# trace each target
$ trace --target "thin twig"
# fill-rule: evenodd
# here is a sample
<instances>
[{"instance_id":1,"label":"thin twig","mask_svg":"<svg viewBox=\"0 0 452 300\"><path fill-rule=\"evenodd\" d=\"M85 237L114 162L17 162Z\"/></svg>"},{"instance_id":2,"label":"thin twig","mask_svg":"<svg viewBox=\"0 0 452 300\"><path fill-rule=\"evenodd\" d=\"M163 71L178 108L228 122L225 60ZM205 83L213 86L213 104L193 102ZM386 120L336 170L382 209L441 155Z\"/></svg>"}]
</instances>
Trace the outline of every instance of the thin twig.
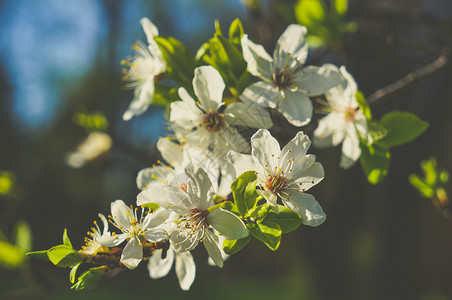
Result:
<instances>
[{"instance_id":1,"label":"thin twig","mask_svg":"<svg viewBox=\"0 0 452 300\"><path fill-rule=\"evenodd\" d=\"M431 63L408 74L401 79L385 87L378 90L371 95L367 99L368 103L372 103L388 95L389 94L401 89L405 87L409 84L430 74L438 70L445 65L448 61L447 55L440 55L436 60Z\"/></svg>"}]
</instances>

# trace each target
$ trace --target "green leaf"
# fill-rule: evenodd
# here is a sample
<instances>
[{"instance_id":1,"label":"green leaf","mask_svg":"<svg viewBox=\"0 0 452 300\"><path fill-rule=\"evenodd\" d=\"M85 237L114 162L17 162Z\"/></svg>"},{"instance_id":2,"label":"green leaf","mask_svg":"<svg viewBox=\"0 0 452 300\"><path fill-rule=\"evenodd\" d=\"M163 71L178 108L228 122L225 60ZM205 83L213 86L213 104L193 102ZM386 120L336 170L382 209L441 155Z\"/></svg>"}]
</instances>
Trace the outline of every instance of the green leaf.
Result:
<instances>
[{"instance_id":1,"label":"green leaf","mask_svg":"<svg viewBox=\"0 0 452 300\"><path fill-rule=\"evenodd\" d=\"M369 106L365 98L365 97L361 91L357 91L355 95L355 97L358 103L360 109L364 114L367 120L371 120L372 118L372 114Z\"/></svg>"},{"instance_id":2,"label":"green leaf","mask_svg":"<svg viewBox=\"0 0 452 300\"><path fill-rule=\"evenodd\" d=\"M275 223L279 225L283 233L288 233L298 228L302 223L302 219L300 215L292 210L282 205L278 205L278 212L272 211L266 216L265 221L270 221Z\"/></svg>"},{"instance_id":3,"label":"green leaf","mask_svg":"<svg viewBox=\"0 0 452 300\"><path fill-rule=\"evenodd\" d=\"M71 269L69 277L70 281L70 282L74 284L75 282L76 273L78 269L81 264L82 263L78 264Z\"/></svg>"},{"instance_id":4,"label":"green leaf","mask_svg":"<svg viewBox=\"0 0 452 300\"><path fill-rule=\"evenodd\" d=\"M47 254L48 250L40 250L42 251L38 251L30 252L26 253L26 256L30 256L30 257L42 260L49 261L49 258Z\"/></svg>"},{"instance_id":5,"label":"green leaf","mask_svg":"<svg viewBox=\"0 0 452 300\"><path fill-rule=\"evenodd\" d=\"M72 244L67 234L67 230L65 227L63 235L63 244L71 248L72 250L73 248Z\"/></svg>"},{"instance_id":6,"label":"green leaf","mask_svg":"<svg viewBox=\"0 0 452 300\"><path fill-rule=\"evenodd\" d=\"M231 189L235 203L241 216L245 216L247 212L251 210L256 204L259 196L256 191L257 177L257 173L254 171L247 171L239 176L231 185Z\"/></svg>"},{"instance_id":7,"label":"green leaf","mask_svg":"<svg viewBox=\"0 0 452 300\"><path fill-rule=\"evenodd\" d=\"M435 196L435 192L433 188L426 183L415 174L411 174L409 177L409 180L412 186L418 189L422 196L426 197L427 198L432 198Z\"/></svg>"},{"instance_id":8,"label":"green leaf","mask_svg":"<svg viewBox=\"0 0 452 300\"><path fill-rule=\"evenodd\" d=\"M334 9L335 10L337 14L342 16L346 14L348 10L348 0L334 0L332 2Z\"/></svg>"},{"instance_id":9,"label":"green leaf","mask_svg":"<svg viewBox=\"0 0 452 300\"><path fill-rule=\"evenodd\" d=\"M151 103L152 105L161 106L167 107L168 106L173 102L179 99L177 88L172 88L164 85L157 82L156 84L155 82L155 89L152 101Z\"/></svg>"},{"instance_id":10,"label":"green leaf","mask_svg":"<svg viewBox=\"0 0 452 300\"><path fill-rule=\"evenodd\" d=\"M220 23L218 19L217 18L214 22L215 34L222 35L221 27Z\"/></svg>"},{"instance_id":11,"label":"green leaf","mask_svg":"<svg viewBox=\"0 0 452 300\"><path fill-rule=\"evenodd\" d=\"M18 247L9 243L4 241L0 241L0 266L10 269L13 269L19 266L23 261L24 260L25 256L22 250Z\"/></svg>"},{"instance_id":12,"label":"green leaf","mask_svg":"<svg viewBox=\"0 0 452 300\"><path fill-rule=\"evenodd\" d=\"M319 0L299 0L295 7L295 15L299 23L308 27L325 19L326 12L326 8L324 3Z\"/></svg>"},{"instance_id":13,"label":"green leaf","mask_svg":"<svg viewBox=\"0 0 452 300\"><path fill-rule=\"evenodd\" d=\"M222 203L220 207L226 210L233 212L235 214L240 216L240 213L237 207L233 202L229 201L226 201Z\"/></svg>"},{"instance_id":14,"label":"green leaf","mask_svg":"<svg viewBox=\"0 0 452 300\"><path fill-rule=\"evenodd\" d=\"M406 143L414 139L424 132L428 128L429 124L426 122L420 119L415 115L408 112L398 111L394 111L384 115L379 122L380 125L387 129L388 133L385 137L377 142L379 146L386 149L395 146L401 145Z\"/></svg>"},{"instance_id":15,"label":"green leaf","mask_svg":"<svg viewBox=\"0 0 452 300\"><path fill-rule=\"evenodd\" d=\"M92 268L83 273L82 275L78 277L78 281L70 288L72 289L81 290L85 288L87 286L99 280L108 270L109 269L105 266L101 266L101 267Z\"/></svg>"},{"instance_id":16,"label":"green leaf","mask_svg":"<svg viewBox=\"0 0 452 300\"><path fill-rule=\"evenodd\" d=\"M280 244L281 239L282 231L278 224L272 221L268 221L264 219L261 223L247 223L246 225L250 231L252 235L262 242L267 245L267 247L273 251L276 251Z\"/></svg>"},{"instance_id":17,"label":"green leaf","mask_svg":"<svg viewBox=\"0 0 452 300\"><path fill-rule=\"evenodd\" d=\"M15 177L14 173L7 171L0 171L0 195L8 195L13 189L15 182Z\"/></svg>"},{"instance_id":18,"label":"green leaf","mask_svg":"<svg viewBox=\"0 0 452 300\"><path fill-rule=\"evenodd\" d=\"M432 157L429 160L421 162L421 167L424 173L425 177L425 181L429 186L433 186L437 185L438 177L437 163L436 158Z\"/></svg>"},{"instance_id":19,"label":"green leaf","mask_svg":"<svg viewBox=\"0 0 452 300\"><path fill-rule=\"evenodd\" d=\"M201 45L201 46L198 50L195 57L196 65L198 65L200 61L210 48L210 44L206 42Z\"/></svg>"},{"instance_id":20,"label":"green leaf","mask_svg":"<svg viewBox=\"0 0 452 300\"><path fill-rule=\"evenodd\" d=\"M241 22L237 17L231 24L229 28L229 39L232 43L240 45L241 43L241 39L244 33L244 30Z\"/></svg>"},{"instance_id":21,"label":"green leaf","mask_svg":"<svg viewBox=\"0 0 452 300\"><path fill-rule=\"evenodd\" d=\"M235 240L224 240L223 245L223 249L227 255L232 255L236 253L242 249L250 240L251 235L249 235L246 237L241 239Z\"/></svg>"},{"instance_id":22,"label":"green leaf","mask_svg":"<svg viewBox=\"0 0 452 300\"><path fill-rule=\"evenodd\" d=\"M24 253L29 252L32 248L32 235L31 230L27 222L23 221L18 221L15 226L15 245Z\"/></svg>"},{"instance_id":23,"label":"green leaf","mask_svg":"<svg viewBox=\"0 0 452 300\"><path fill-rule=\"evenodd\" d=\"M46 252L51 262L55 265L62 268L67 267L73 267L82 262L84 257L72 248L66 245L59 245L53 247Z\"/></svg>"},{"instance_id":24,"label":"green leaf","mask_svg":"<svg viewBox=\"0 0 452 300\"><path fill-rule=\"evenodd\" d=\"M192 92L192 81L194 72L195 64L195 58L191 52L187 49L183 43L174 38L170 37L167 38L159 36L153 37L159 48L166 63L166 73L167 77L172 79L178 84L185 88L187 91Z\"/></svg>"},{"instance_id":25,"label":"green leaf","mask_svg":"<svg viewBox=\"0 0 452 300\"><path fill-rule=\"evenodd\" d=\"M370 183L375 185L380 183L384 178L387 174L388 166L389 168L390 153L388 150L380 148L376 145L367 145L361 142L360 146L361 150L360 163L365 173L367 178Z\"/></svg>"},{"instance_id":26,"label":"green leaf","mask_svg":"<svg viewBox=\"0 0 452 300\"><path fill-rule=\"evenodd\" d=\"M373 121L369 121L368 124L368 131L372 137L374 143L375 142L379 140L380 140L386 136L388 131L387 130L387 129L382 126L378 123Z\"/></svg>"},{"instance_id":27,"label":"green leaf","mask_svg":"<svg viewBox=\"0 0 452 300\"><path fill-rule=\"evenodd\" d=\"M255 220L253 222L257 221L266 217L269 213L271 209L271 205L269 203L265 203L265 204L255 207L249 211L248 212L245 217L249 217Z\"/></svg>"}]
</instances>

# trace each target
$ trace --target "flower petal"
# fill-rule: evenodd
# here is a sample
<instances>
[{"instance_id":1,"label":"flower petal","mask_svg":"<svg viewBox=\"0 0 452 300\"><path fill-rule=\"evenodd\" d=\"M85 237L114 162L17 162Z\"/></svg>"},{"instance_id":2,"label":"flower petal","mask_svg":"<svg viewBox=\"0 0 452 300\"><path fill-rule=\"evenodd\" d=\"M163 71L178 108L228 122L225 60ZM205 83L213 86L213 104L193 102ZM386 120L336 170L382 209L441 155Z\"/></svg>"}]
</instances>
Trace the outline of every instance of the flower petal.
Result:
<instances>
[{"instance_id":1,"label":"flower petal","mask_svg":"<svg viewBox=\"0 0 452 300\"><path fill-rule=\"evenodd\" d=\"M111 203L111 212L113 220L115 221L118 226L127 229L131 227L130 223L132 218L128 216L133 214L133 210L132 208L127 206L122 200L117 200Z\"/></svg>"},{"instance_id":2,"label":"flower petal","mask_svg":"<svg viewBox=\"0 0 452 300\"><path fill-rule=\"evenodd\" d=\"M251 155L242 154L232 150L230 151L229 151L227 156L230 163L232 164L236 171L236 175L238 176L247 171L256 171L258 174L263 175L265 174L263 167L255 157Z\"/></svg>"},{"instance_id":3,"label":"flower petal","mask_svg":"<svg viewBox=\"0 0 452 300\"><path fill-rule=\"evenodd\" d=\"M250 73L255 76L266 78L271 78L272 71L271 70L271 64L273 60L268 53L267 53L262 45L256 44L249 40L247 34L244 34L241 39L241 42L243 53L244 58L247 63L247 68Z\"/></svg>"},{"instance_id":4,"label":"flower petal","mask_svg":"<svg viewBox=\"0 0 452 300\"><path fill-rule=\"evenodd\" d=\"M141 24L147 38L148 43L153 43L154 41L154 37L159 35L159 33L157 27L147 18L142 18L140 21Z\"/></svg>"},{"instance_id":5,"label":"flower petal","mask_svg":"<svg viewBox=\"0 0 452 300\"><path fill-rule=\"evenodd\" d=\"M304 193L300 191L292 190L290 192L289 198L282 198L283 204L296 212L301 216L303 220L303 224L311 226L317 226L322 224L325 220L326 216L322 209L320 205L315 199L312 195Z\"/></svg>"},{"instance_id":6,"label":"flower petal","mask_svg":"<svg viewBox=\"0 0 452 300\"><path fill-rule=\"evenodd\" d=\"M197 107L194 99L190 97L188 93L184 88L179 88L179 95L182 101L176 101L171 104L170 120L178 125L188 129L198 126L203 120L204 113Z\"/></svg>"},{"instance_id":7,"label":"flower petal","mask_svg":"<svg viewBox=\"0 0 452 300\"><path fill-rule=\"evenodd\" d=\"M261 106L266 107L275 108L280 98L282 97L280 93L276 88L274 84L268 82L261 81L254 83L247 87L240 97L241 100L245 103L255 103Z\"/></svg>"},{"instance_id":8,"label":"flower petal","mask_svg":"<svg viewBox=\"0 0 452 300\"><path fill-rule=\"evenodd\" d=\"M222 101L223 97L223 92L225 88L225 84L220 74L214 67L210 66L202 66L195 69L194 74L193 85L194 91L200 103L200 106L205 110L216 110L218 106Z\"/></svg>"},{"instance_id":9,"label":"flower petal","mask_svg":"<svg viewBox=\"0 0 452 300\"><path fill-rule=\"evenodd\" d=\"M277 166L277 158L281 152L279 144L277 140L272 136L268 130L264 129L259 129L251 138L252 154L258 161L263 167L269 170L273 170L273 168Z\"/></svg>"},{"instance_id":10,"label":"flower petal","mask_svg":"<svg viewBox=\"0 0 452 300\"><path fill-rule=\"evenodd\" d=\"M116 234L114 235L103 235L100 237L95 238L95 241L101 245L107 247L115 247L122 243L127 238L127 234Z\"/></svg>"},{"instance_id":11,"label":"flower petal","mask_svg":"<svg viewBox=\"0 0 452 300\"><path fill-rule=\"evenodd\" d=\"M207 218L208 224L210 225L224 236L228 240L240 239L245 237L249 234L248 230L245 225L236 215L229 211L225 210L221 208L219 208L210 212Z\"/></svg>"},{"instance_id":12,"label":"flower petal","mask_svg":"<svg viewBox=\"0 0 452 300\"><path fill-rule=\"evenodd\" d=\"M128 268L132 270L136 268L141 261L143 257L143 250L140 242L138 238L136 237L132 237L134 238L131 238L123 249L120 261Z\"/></svg>"},{"instance_id":13,"label":"flower petal","mask_svg":"<svg viewBox=\"0 0 452 300\"><path fill-rule=\"evenodd\" d=\"M359 158L361 154L361 150L359 144L360 143L358 135L354 126L351 122L347 129L347 133L342 145L342 152L340 164L340 167L346 169L350 168Z\"/></svg>"},{"instance_id":14,"label":"flower petal","mask_svg":"<svg viewBox=\"0 0 452 300\"><path fill-rule=\"evenodd\" d=\"M170 248L170 249L167 250L166 256L163 260L161 256L162 252L162 249L158 249L154 251L150 259L149 258L148 268L149 274L152 279L156 279L161 278L167 275L169 272L172 266L174 259L174 250Z\"/></svg>"},{"instance_id":15,"label":"flower petal","mask_svg":"<svg viewBox=\"0 0 452 300\"><path fill-rule=\"evenodd\" d=\"M287 54L290 54L291 59L296 59L299 63L303 64L306 60L308 52L308 46L305 41L305 37L307 33L306 27L300 25L294 24L290 24L286 29L280 37L275 48L275 55L274 53L275 60L287 63ZM285 57L275 58L278 56L278 52L283 53ZM277 51L279 47L281 51Z\"/></svg>"},{"instance_id":16,"label":"flower petal","mask_svg":"<svg viewBox=\"0 0 452 300\"><path fill-rule=\"evenodd\" d=\"M311 120L313 108L311 101L307 96L298 90L293 92L285 90L285 98L281 100L279 106L280 110L286 119L293 125L299 127L308 124Z\"/></svg>"},{"instance_id":17,"label":"flower petal","mask_svg":"<svg viewBox=\"0 0 452 300\"><path fill-rule=\"evenodd\" d=\"M202 168L197 168L190 162L185 168L185 172L188 177L187 184L187 191L190 200L192 204L191 208L196 208L205 210L211 206L211 202L212 198L214 192L212 184L208 175Z\"/></svg>"},{"instance_id":18,"label":"flower petal","mask_svg":"<svg viewBox=\"0 0 452 300\"><path fill-rule=\"evenodd\" d=\"M238 103L233 103L227 106L224 113L229 119L228 121L229 125L238 126L243 126L255 128L270 128L273 124L271 119L270 114L267 110L261 107L251 103L236 102Z\"/></svg>"},{"instance_id":19,"label":"flower petal","mask_svg":"<svg viewBox=\"0 0 452 300\"><path fill-rule=\"evenodd\" d=\"M160 184L164 183L165 184L169 184L170 178L175 176L174 169L166 166L154 166L154 167L142 169L138 174L136 180L137 185L138 189L143 190L149 187L150 184L157 182Z\"/></svg>"},{"instance_id":20,"label":"flower petal","mask_svg":"<svg viewBox=\"0 0 452 300\"><path fill-rule=\"evenodd\" d=\"M168 163L172 165L181 165L183 161L183 150L181 145L171 141L167 138L160 137L156 145L164 160Z\"/></svg>"},{"instance_id":21,"label":"flower petal","mask_svg":"<svg viewBox=\"0 0 452 300\"><path fill-rule=\"evenodd\" d=\"M218 236L213 233L209 230L206 230L206 233L203 240L203 244L209 255L215 263L215 264L221 268L223 267L223 258L221 254Z\"/></svg>"},{"instance_id":22,"label":"flower petal","mask_svg":"<svg viewBox=\"0 0 452 300\"><path fill-rule=\"evenodd\" d=\"M344 138L345 129L346 123L342 113L331 112L326 116L319 121L319 125L314 131L314 136L313 141L315 146L321 148L335 146L342 142Z\"/></svg>"},{"instance_id":23,"label":"flower petal","mask_svg":"<svg viewBox=\"0 0 452 300\"><path fill-rule=\"evenodd\" d=\"M176 273L181 289L186 291L190 289L191 286L194 281L196 273L196 266L193 257L190 252L180 252L176 253L176 257L175 268Z\"/></svg>"},{"instance_id":24,"label":"flower petal","mask_svg":"<svg viewBox=\"0 0 452 300\"><path fill-rule=\"evenodd\" d=\"M191 207L192 203L187 194L185 193L178 187L168 185L166 186L152 186L145 190L140 193L137 197L137 206L142 205L148 203L155 203L165 209L170 210L182 215L187 213Z\"/></svg>"},{"instance_id":25,"label":"flower petal","mask_svg":"<svg viewBox=\"0 0 452 300\"><path fill-rule=\"evenodd\" d=\"M129 105L128 109L124 112L123 116L123 120L128 121L134 116L140 115L146 111L150 105L153 98L154 92L154 77L152 76L147 79L143 86L140 87L134 98Z\"/></svg>"},{"instance_id":26,"label":"flower petal","mask_svg":"<svg viewBox=\"0 0 452 300\"><path fill-rule=\"evenodd\" d=\"M331 88L337 85L341 82L341 77L342 77L338 71L336 66L329 64L325 64L320 67L309 66L300 71L294 81L294 83L299 89L299 90L304 92L310 96L314 96L319 95L324 93Z\"/></svg>"}]
</instances>

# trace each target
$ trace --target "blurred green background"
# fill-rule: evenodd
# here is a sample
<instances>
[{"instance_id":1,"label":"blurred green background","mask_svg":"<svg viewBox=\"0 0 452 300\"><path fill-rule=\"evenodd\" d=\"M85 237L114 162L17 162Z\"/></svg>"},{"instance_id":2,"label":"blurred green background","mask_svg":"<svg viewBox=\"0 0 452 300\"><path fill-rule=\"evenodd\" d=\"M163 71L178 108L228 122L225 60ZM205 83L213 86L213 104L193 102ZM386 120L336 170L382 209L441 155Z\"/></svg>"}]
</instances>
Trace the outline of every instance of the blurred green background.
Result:
<instances>
[{"instance_id":1,"label":"blurred green background","mask_svg":"<svg viewBox=\"0 0 452 300\"><path fill-rule=\"evenodd\" d=\"M99 211L108 215L111 201L119 198L132 205L138 192L135 184L136 172L160 159L154 146L157 138L165 133L164 108L153 107L143 115L124 123L121 117L132 97L132 92L123 88L120 60L133 53L129 48L137 39L145 40L139 19L148 16L158 27L162 36L174 36L186 44L193 52L213 35L215 18L226 27L234 18L239 17L251 39L262 44L270 51L287 24L296 20L293 8L297 1L179 0L5 0L0 2L0 170L10 172L0 174L0 240L13 242L22 220L32 228L32 250L46 249L61 242L63 230L67 227L74 246L81 247L85 235ZM368 184L358 164L347 172L338 168L340 149L312 150L325 168L326 178L312 190L328 216L327 221L318 228L303 227L283 237L280 249L274 253L254 240L242 251L228 260L222 270L207 265L207 255L202 248L196 250L197 276L190 292L181 292L174 272L159 281L149 279L144 262L136 271L124 271L114 277L103 280L95 287L79 292L69 290L69 269L59 269L48 262L27 259L17 267L13 265L0 265L0 299L118 299L124 297L186 299L404 299L439 300L452 299L452 222L441 214L408 183L409 173L420 173L419 161L434 154L443 168L452 172L452 68L451 64L371 105L377 119L390 110L406 110L431 123L429 129L417 140L393 150L389 175L380 186ZM356 22L357 30L344 36L340 47L310 49L308 64L319 65L328 62L346 66L366 96L432 61L452 47L452 2L448 0L350 0L346 21ZM102 112L108 121L107 133L111 136L113 145L108 153L80 168L69 167L65 159L87 136L87 130L73 122L76 113Z\"/></svg>"}]
</instances>

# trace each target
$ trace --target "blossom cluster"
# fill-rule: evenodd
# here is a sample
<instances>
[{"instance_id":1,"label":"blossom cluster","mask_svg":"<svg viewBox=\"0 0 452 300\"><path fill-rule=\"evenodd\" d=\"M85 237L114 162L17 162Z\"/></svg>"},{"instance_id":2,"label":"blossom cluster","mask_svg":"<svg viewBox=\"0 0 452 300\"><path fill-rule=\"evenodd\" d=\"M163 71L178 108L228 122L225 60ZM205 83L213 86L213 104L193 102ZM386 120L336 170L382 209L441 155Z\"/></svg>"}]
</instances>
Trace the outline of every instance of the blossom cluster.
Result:
<instances>
[{"instance_id":1,"label":"blossom cluster","mask_svg":"<svg viewBox=\"0 0 452 300\"><path fill-rule=\"evenodd\" d=\"M262 46L252 41L242 32L236 46L241 50L240 57L246 64L246 72L256 79L235 95L224 97L230 90L241 90L226 83L220 71L212 65L202 65L193 69L192 86L179 87L177 92L179 99L170 104L169 119L172 136L159 138L157 146L165 162L140 170L136 181L140 191L136 203L141 209L128 206L120 199L111 204L110 221L120 232L110 231L105 217L101 215L104 225L102 232L96 224L80 253L90 256L113 255L120 245L126 244L120 251L119 265L134 270L142 260L147 260L150 278L159 278L168 274L174 262L181 289L188 290L195 279L195 263L191 252L202 243L212 263L222 268L226 258L235 251L231 251L231 241L248 241L251 235L259 239L266 233L264 227L276 229L275 242L266 243L273 251L278 247L281 234L292 230L300 225L317 226L325 221L326 215L315 197L306 192L324 178L324 169L313 154L307 154L312 142L306 133L299 131L283 148L271 133L275 114L282 115L292 126L299 127L309 124L313 117L313 97L323 97L321 111L327 114L313 132L313 144L320 147L342 144L341 166L348 169L360 156L360 140L367 137L367 121L356 100L357 84L345 68L327 64L320 66L305 66L309 48L305 40L307 29L300 25L289 25L277 42L271 57ZM126 67L124 80L134 89L134 97L122 119L128 120L146 111L153 99L156 84L167 72L168 63L157 42L158 30L152 22L145 18L140 20L147 38L147 44L139 42L133 46L136 56L123 62ZM290 214L294 225L278 224L278 214Z\"/></svg>"}]
</instances>

